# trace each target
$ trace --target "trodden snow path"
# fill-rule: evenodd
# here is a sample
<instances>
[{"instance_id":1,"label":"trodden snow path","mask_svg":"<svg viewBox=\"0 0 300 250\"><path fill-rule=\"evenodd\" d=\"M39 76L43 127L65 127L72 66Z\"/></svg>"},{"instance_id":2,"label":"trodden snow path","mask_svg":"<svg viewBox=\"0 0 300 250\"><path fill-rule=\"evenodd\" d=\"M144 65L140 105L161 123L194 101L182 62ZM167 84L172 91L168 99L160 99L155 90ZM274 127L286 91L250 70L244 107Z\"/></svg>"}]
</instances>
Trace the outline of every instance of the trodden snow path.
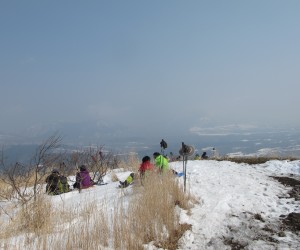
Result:
<instances>
[{"instance_id":1,"label":"trodden snow path","mask_svg":"<svg viewBox=\"0 0 300 250\"><path fill-rule=\"evenodd\" d=\"M279 223L279 216L283 214L285 215L295 211L299 211L299 202L296 202L292 199L280 199L279 197L286 196L289 188L282 185L270 176L280 173L274 173L269 169L278 170L278 168L274 168L275 162L262 165L257 165L251 166L247 164L241 164L225 161L220 162L211 160L203 160L201 161L188 161L187 166L187 190L190 190L199 200L199 204L192 209L190 216L182 214L182 221L192 225L192 230L187 232L181 240L181 249L232 249L229 245L224 245L224 239L230 239L250 249L275 249L276 246L283 249L288 248L300 247L299 242L300 238L292 234L285 237L278 237L274 236L279 242L275 243L270 241L266 241L262 228L267 225L275 225ZM171 163L171 168L182 171L182 162ZM261 215L262 220L255 219L255 215ZM299 162L296 162L296 169L299 169ZM285 162L281 162L281 167L284 163Z\"/></svg>"}]
</instances>

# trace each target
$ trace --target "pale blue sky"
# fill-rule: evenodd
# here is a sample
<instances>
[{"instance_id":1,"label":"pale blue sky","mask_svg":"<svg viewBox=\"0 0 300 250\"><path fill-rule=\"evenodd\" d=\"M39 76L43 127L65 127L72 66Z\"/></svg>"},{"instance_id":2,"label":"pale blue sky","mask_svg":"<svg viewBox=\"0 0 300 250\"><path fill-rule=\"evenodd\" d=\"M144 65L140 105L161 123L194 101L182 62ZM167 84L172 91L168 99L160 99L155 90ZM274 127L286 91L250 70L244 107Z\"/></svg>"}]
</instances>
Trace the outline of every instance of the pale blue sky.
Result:
<instances>
[{"instance_id":1,"label":"pale blue sky","mask_svg":"<svg viewBox=\"0 0 300 250\"><path fill-rule=\"evenodd\" d=\"M16 132L38 124L47 124L62 122L98 121L121 124L127 127L148 133L185 131L193 127L219 126L233 124L255 124L259 126L300 126L299 108L300 104L300 1L255 0L251 1L133 1L10 1L0 1L0 56L0 80L1 84L0 101L0 132Z\"/></svg>"}]
</instances>

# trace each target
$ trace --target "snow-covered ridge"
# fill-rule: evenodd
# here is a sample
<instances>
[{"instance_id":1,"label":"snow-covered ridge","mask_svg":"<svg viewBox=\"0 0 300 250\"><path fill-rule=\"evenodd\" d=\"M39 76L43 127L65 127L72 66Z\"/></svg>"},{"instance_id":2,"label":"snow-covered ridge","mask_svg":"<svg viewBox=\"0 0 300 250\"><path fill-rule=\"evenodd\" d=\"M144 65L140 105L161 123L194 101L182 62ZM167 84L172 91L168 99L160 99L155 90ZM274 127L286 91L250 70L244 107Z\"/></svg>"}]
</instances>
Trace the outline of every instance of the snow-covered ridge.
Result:
<instances>
[{"instance_id":1,"label":"snow-covered ridge","mask_svg":"<svg viewBox=\"0 0 300 250\"><path fill-rule=\"evenodd\" d=\"M181 210L180 215L181 223L187 223L192 225L192 229L186 232L180 240L180 249L191 249L195 250L208 249L231 249L230 244L238 244L249 249L300 249L300 236L288 230L279 235L281 216L286 216L290 213L300 211L300 202L288 197L288 192L291 188L281 184L270 176L288 176L292 174L296 177L300 177L300 161L280 161L276 160L257 165L250 165L243 163L236 163L227 161L201 160L187 161L187 191L192 193L200 201L192 208L191 213ZM135 194L131 185L123 194L117 187L118 182L113 182L112 176L109 174L103 178L107 185L99 186L84 190L80 193L73 192L51 197L53 204L67 207L78 206L89 201L102 205L103 203L112 208L115 201L121 198L125 203L130 201L130 197ZM183 162L172 162L169 167L180 172L183 166ZM123 170L119 170L114 172L120 179L124 179L129 173ZM145 249L158 249L150 243L145 245ZM183 177L179 177L179 182L183 182ZM134 185L140 185L137 181Z\"/></svg>"}]
</instances>

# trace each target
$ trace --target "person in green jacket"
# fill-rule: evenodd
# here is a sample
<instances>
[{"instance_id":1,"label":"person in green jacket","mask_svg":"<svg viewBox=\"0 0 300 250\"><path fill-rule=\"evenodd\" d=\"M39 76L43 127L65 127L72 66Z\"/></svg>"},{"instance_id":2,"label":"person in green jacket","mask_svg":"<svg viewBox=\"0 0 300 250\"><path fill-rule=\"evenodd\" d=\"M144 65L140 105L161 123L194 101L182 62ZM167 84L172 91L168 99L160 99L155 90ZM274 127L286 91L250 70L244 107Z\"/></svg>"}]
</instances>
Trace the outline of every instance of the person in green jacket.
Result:
<instances>
[{"instance_id":1,"label":"person in green jacket","mask_svg":"<svg viewBox=\"0 0 300 250\"><path fill-rule=\"evenodd\" d=\"M159 153L157 152L156 151L153 155L153 156L155 160L155 165L158 169L161 172L165 171L169 169L168 159Z\"/></svg>"}]
</instances>

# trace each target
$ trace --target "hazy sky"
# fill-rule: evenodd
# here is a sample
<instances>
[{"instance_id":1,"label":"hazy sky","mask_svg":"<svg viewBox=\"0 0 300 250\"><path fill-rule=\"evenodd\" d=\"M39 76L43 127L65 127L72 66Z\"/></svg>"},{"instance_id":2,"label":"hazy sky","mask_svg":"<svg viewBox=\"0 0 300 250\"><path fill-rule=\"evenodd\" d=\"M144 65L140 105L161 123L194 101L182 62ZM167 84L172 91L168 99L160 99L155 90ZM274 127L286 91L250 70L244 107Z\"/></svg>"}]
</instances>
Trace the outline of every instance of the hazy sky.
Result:
<instances>
[{"instance_id":1,"label":"hazy sky","mask_svg":"<svg viewBox=\"0 0 300 250\"><path fill-rule=\"evenodd\" d=\"M22 1L0 1L0 79L1 83L0 100L0 132L14 132L38 124L48 124L58 122L100 121L110 123L117 123L148 133L159 130L181 131L194 127L221 126L232 124L247 124L283 126L287 125L300 127L300 1L253 0L249 1L178 1L170 0L158 1Z\"/></svg>"}]
</instances>

